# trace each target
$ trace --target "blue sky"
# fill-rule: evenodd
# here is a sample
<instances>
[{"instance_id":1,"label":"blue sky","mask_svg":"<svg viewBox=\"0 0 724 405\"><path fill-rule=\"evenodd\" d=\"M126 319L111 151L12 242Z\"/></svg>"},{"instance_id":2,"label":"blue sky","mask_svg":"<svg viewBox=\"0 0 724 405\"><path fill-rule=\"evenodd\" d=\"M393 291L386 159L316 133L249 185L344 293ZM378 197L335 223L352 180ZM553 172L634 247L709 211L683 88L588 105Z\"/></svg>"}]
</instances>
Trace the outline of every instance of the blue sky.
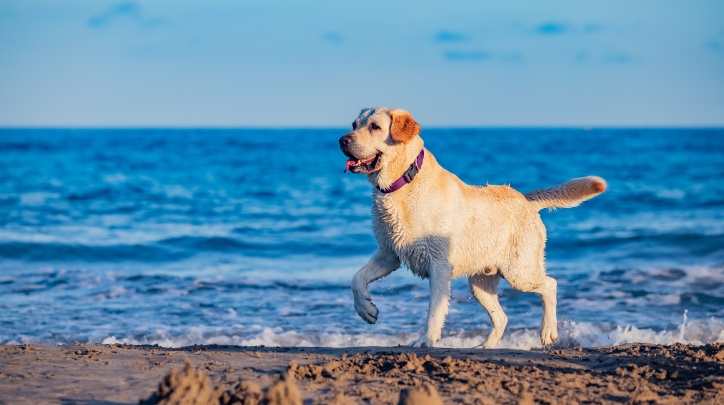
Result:
<instances>
[{"instance_id":1,"label":"blue sky","mask_svg":"<svg viewBox=\"0 0 724 405\"><path fill-rule=\"evenodd\" d=\"M381 105L408 108L423 126L724 126L724 0L682 0L420 1L293 1L207 0L201 1L3 0L0 4L0 126L92 126L333 127L348 126L360 108Z\"/></svg>"}]
</instances>

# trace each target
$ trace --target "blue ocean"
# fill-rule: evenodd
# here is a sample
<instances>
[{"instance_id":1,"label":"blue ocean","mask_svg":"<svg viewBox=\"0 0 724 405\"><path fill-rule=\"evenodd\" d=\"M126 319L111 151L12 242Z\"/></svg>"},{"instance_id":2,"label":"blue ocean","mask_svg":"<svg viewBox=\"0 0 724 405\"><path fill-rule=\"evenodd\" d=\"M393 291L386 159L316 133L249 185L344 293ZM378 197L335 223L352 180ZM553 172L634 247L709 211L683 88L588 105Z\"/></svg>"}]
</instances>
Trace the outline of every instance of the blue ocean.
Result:
<instances>
[{"instance_id":1,"label":"blue ocean","mask_svg":"<svg viewBox=\"0 0 724 405\"><path fill-rule=\"evenodd\" d=\"M343 173L346 161L336 142L346 129L233 129L1 129L0 142L0 344L74 342L153 344L172 347L199 344L290 346L395 346L415 340L424 327L429 295L428 285L403 267L369 288L380 313L377 325L367 325L352 307L351 278L376 248L370 223L371 189L364 176ZM598 175L608 180L608 191L577 208L541 213L548 230L547 271L559 281L558 308L561 338L554 346L607 346L631 342L670 343L704 343L724 340L724 130L688 129L423 129L425 144L442 165L470 184L508 184L523 192L558 184L576 176ZM470 347L483 342L491 326L486 313L472 297L463 278L453 282L451 306L440 347ZM542 312L539 295L519 292L502 282L500 300L510 320L500 348L540 349L538 330Z\"/></svg>"}]
</instances>

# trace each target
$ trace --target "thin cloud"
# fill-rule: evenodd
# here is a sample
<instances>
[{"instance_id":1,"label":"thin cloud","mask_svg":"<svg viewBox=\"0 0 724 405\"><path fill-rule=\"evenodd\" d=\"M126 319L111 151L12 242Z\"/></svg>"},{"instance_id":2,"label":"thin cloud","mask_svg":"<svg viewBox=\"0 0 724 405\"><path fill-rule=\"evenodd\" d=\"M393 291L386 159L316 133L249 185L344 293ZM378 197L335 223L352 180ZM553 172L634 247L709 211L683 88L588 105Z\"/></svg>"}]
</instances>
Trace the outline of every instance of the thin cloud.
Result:
<instances>
[{"instance_id":1,"label":"thin cloud","mask_svg":"<svg viewBox=\"0 0 724 405\"><path fill-rule=\"evenodd\" d=\"M570 30L570 28L567 24L548 22L538 26L536 29L536 32L546 35L555 35L562 34Z\"/></svg>"},{"instance_id":2,"label":"thin cloud","mask_svg":"<svg viewBox=\"0 0 724 405\"><path fill-rule=\"evenodd\" d=\"M322 39L326 42L335 43L339 43L343 42L344 39L342 35L338 32L327 32L322 35Z\"/></svg>"},{"instance_id":3,"label":"thin cloud","mask_svg":"<svg viewBox=\"0 0 724 405\"><path fill-rule=\"evenodd\" d=\"M720 52L724 51L724 45L721 41L715 40L705 41L705 46L709 49L715 51Z\"/></svg>"},{"instance_id":4,"label":"thin cloud","mask_svg":"<svg viewBox=\"0 0 724 405\"><path fill-rule=\"evenodd\" d=\"M464 34L455 32L447 31L440 31L435 37L435 42L447 43L454 42L465 42L470 40L469 36Z\"/></svg>"},{"instance_id":5,"label":"thin cloud","mask_svg":"<svg viewBox=\"0 0 724 405\"><path fill-rule=\"evenodd\" d=\"M606 63L613 63L617 64L624 63L629 63L633 61L633 57L629 54L621 52L617 52L615 53L611 53L604 56L603 61Z\"/></svg>"},{"instance_id":6,"label":"thin cloud","mask_svg":"<svg viewBox=\"0 0 724 405\"><path fill-rule=\"evenodd\" d=\"M620 31L625 28L591 22L583 24L575 24L559 22L545 22L535 27L534 32L543 35L553 35L592 34L598 34L611 31Z\"/></svg>"},{"instance_id":7,"label":"thin cloud","mask_svg":"<svg viewBox=\"0 0 724 405\"><path fill-rule=\"evenodd\" d=\"M593 63L620 64L625 64L635 62L635 58L631 54L624 52L618 51L604 52L606 53L594 52L593 53L584 50L580 50L574 55L574 60L578 62Z\"/></svg>"},{"instance_id":8,"label":"thin cloud","mask_svg":"<svg viewBox=\"0 0 724 405\"><path fill-rule=\"evenodd\" d=\"M518 63L523 62L523 57L518 53L509 53L501 56L500 59L501 61L511 63Z\"/></svg>"},{"instance_id":9,"label":"thin cloud","mask_svg":"<svg viewBox=\"0 0 724 405\"><path fill-rule=\"evenodd\" d=\"M448 51L444 52L444 58L450 61L461 62L468 62L485 61L490 59L491 57L490 53L482 50L473 50L469 51Z\"/></svg>"},{"instance_id":10,"label":"thin cloud","mask_svg":"<svg viewBox=\"0 0 724 405\"><path fill-rule=\"evenodd\" d=\"M601 25L596 23L587 23L582 27L582 31L585 33L598 33L603 32L605 28Z\"/></svg>"},{"instance_id":11,"label":"thin cloud","mask_svg":"<svg viewBox=\"0 0 724 405\"><path fill-rule=\"evenodd\" d=\"M163 20L156 18L148 18L143 15L141 8L137 3L128 1L129 2L121 2L111 6L105 11L97 16L91 17L88 21L88 25L95 28L102 28L118 20L128 20L133 21L144 27L154 27L163 24Z\"/></svg>"}]
</instances>

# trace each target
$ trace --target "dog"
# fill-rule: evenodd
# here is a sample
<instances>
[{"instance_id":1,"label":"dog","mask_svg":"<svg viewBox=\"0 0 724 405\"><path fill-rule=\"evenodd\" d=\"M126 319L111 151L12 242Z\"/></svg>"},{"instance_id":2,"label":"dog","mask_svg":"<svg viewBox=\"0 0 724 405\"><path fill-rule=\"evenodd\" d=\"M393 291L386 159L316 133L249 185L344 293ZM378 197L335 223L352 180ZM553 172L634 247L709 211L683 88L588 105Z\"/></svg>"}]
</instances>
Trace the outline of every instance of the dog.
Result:
<instances>
[{"instance_id":1,"label":"dog","mask_svg":"<svg viewBox=\"0 0 724 405\"><path fill-rule=\"evenodd\" d=\"M543 307L540 340L544 346L552 344L558 337L556 307L557 282L546 274L544 259L546 230L538 212L545 208L571 208L605 191L607 186L602 178L594 176L573 179L560 185L523 194L506 185L473 186L465 184L456 176L439 165L432 153L424 148L419 125L407 111L390 108L364 108L352 125L352 130L339 139L341 151L348 158L345 171L366 175L372 186L372 210L373 230L378 246L371 258L353 277L352 286L355 309L361 318L372 325L378 320L378 309L373 303L367 288L370 283L388 275L404 263L415 275L430 281L430 300L426 326L420 338L410 344L414 347L432 347L440 339L449 304L451 279L467 276L471 293L487 311L492 323L491 333L479 347L494 348L502 338L508 319L498 301L497 288L502 277L513 287L523 292L536 292L541 296Z\"/></svg>"}]
</instances>

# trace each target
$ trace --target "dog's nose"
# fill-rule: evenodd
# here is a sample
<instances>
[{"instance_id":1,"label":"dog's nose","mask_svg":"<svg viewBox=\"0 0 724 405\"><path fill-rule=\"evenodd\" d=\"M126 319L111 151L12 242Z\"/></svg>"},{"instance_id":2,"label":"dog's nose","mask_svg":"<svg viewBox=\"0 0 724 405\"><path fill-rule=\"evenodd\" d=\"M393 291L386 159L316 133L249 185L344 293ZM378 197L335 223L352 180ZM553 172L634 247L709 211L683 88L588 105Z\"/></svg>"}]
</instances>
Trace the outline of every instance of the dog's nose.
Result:
<instances>
[{"instance_id":1,"label":"dog's nose","mask_svg":"<svg viewBox=\"0 0 724 405\"><path fill-rule=\"evenodd\" d=\"M350 135L348 134L346 134L339 139L340 147L344 147L348 146L351 141L352 140Z\"/></svg>"}]
</instances>

